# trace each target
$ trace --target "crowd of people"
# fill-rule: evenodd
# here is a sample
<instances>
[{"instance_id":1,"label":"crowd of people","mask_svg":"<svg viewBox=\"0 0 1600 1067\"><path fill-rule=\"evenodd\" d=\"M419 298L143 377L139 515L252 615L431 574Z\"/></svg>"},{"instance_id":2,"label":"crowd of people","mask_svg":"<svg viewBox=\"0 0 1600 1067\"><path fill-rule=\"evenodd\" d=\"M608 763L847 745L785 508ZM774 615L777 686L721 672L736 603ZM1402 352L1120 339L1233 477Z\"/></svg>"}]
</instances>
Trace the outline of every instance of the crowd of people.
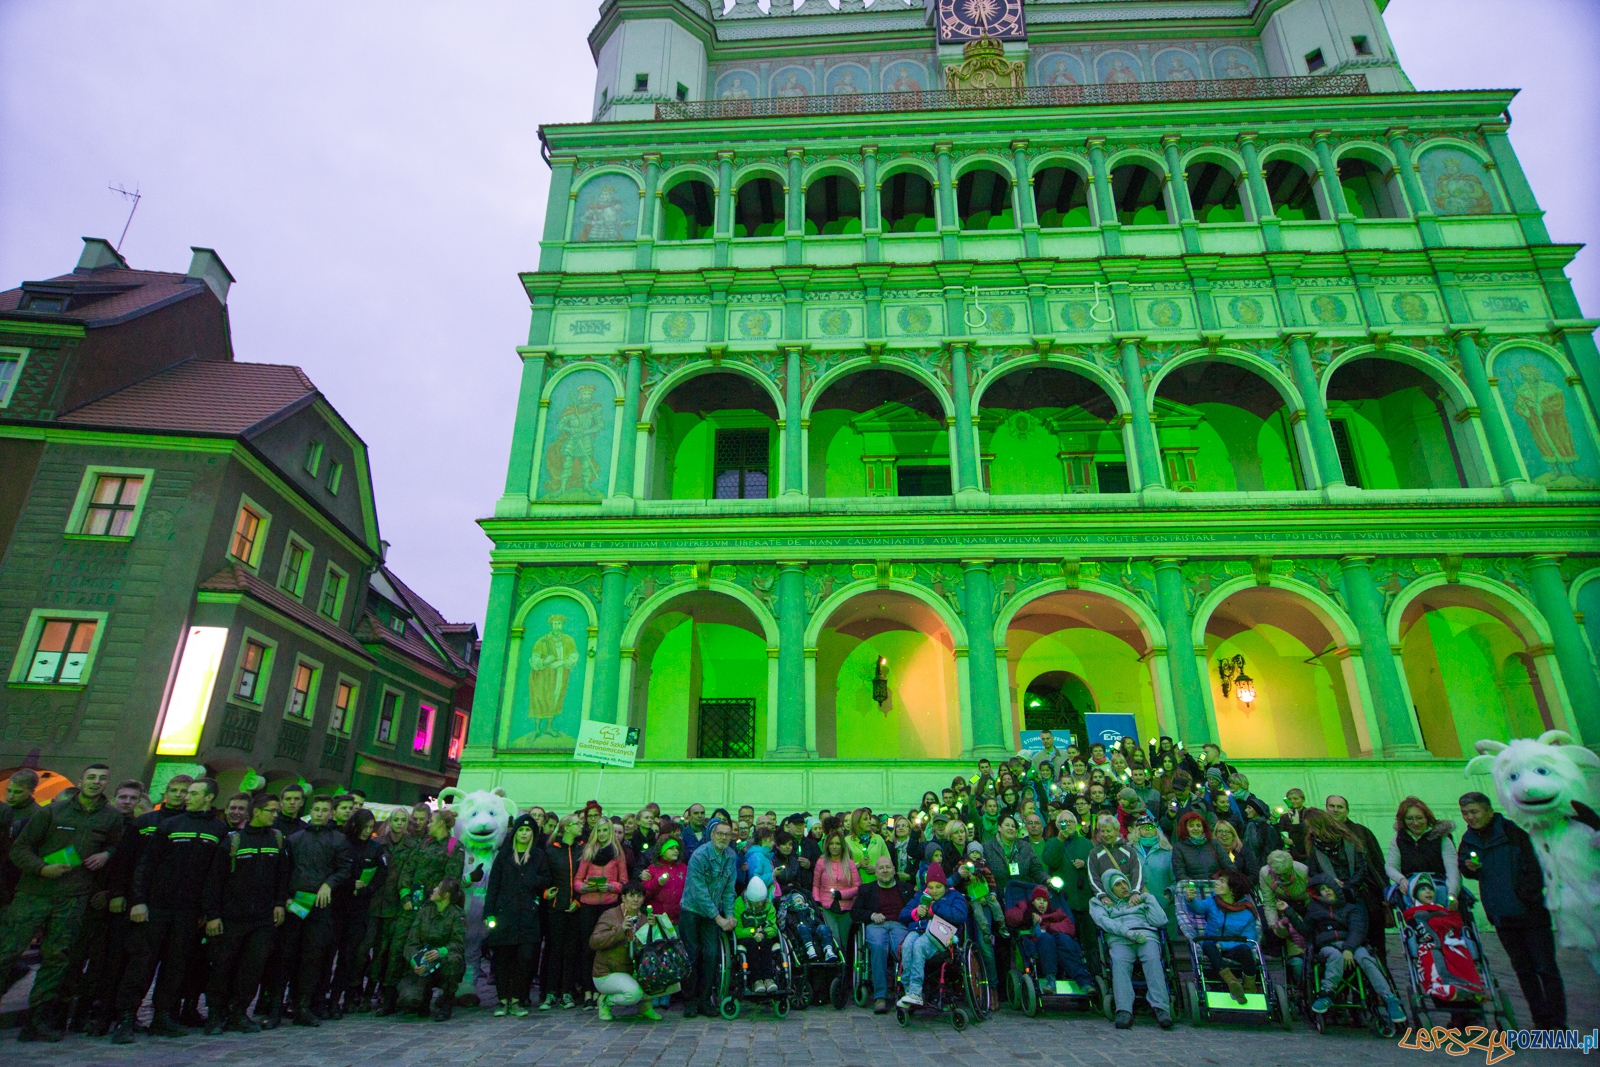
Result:
<instances>
[{"instance_id":1,"label":"crowd of people","mask_svg":"<svg viewBox=\"0 0 1600 1067\"><path fill-rule=\"evenodd\" d=\"M922 1004L922 963L938 951L940 928L970 930L991 987L1000 989L995 947L1022 952L1042 977L1110 985L1119 1029L1134 1024L1134 965L1143 964L1144 998L1159 1026L1172 1026L1171 994L1162 978L1161 947L1202 929L1205 960L1241 1004L1257 983L1250 942L1297 969L1314 959L1322 976L1310 1010L1324 1012L1345 968L1359 967L1397 1021L1405 1019L1387 968L1388 893L1399 893L1428 929L1461 928L1471 881L1515 969L1537 1028L1565 1028L1565 1001L1537 858L1528 837L1478 792L1460 797L1463 834L1414 796L1401 803L1386 847L1337 794L1311 808L1302 789L1269 803L1213 744L1191 753L1165 736L1151 743L1058 747L1047 730L1041 748L955 778L903 814L860 809L787 813L694 805L670 815L655 804L618 816L593 801L572 814L531 807L516 816L482 886L483 964L493 981L495 1017L593 1009L602 1021L624 1006L651 1021L675 1001L686 1018L716 1015L719 973L730 934L753 995L777 994L780 937L800 959L842 965L860 926L872 1011ZM110 786L108 767L97 763L44 807L34 802L35 771L13 773L0 812L7 862L0 863L0 978L7 989L27 972L22 957L37 942L40 958L20 1039L54 1041L73 1031L130 1043L142 1032L160 1038L324 1024L351 1014L453 1016L468 959L463 862L452 810L423 803L377 816L359 790L311 795L300 785L221 798L212 778L173 777L154 804L138 780ZM684 972L668 989L645 979L642 947L658 940L682 954ZM153 1013L146 1028L138 1015L153 986ZM1006 907L1014 883L1032 886Z\"/></svg>"}]
</instances>

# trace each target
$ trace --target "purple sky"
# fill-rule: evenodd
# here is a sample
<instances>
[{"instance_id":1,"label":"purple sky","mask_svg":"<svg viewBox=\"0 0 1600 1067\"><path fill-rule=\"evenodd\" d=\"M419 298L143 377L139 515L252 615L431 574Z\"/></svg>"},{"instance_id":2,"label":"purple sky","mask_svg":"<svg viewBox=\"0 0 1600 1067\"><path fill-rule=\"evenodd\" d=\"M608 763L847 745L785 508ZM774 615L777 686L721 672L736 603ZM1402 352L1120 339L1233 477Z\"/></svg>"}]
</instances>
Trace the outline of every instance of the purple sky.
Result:
<instances>
[{"instance_id":1,"label":"purple sky","mask_svg":"<svg viewBox=\"0 0 1600 1067\"><path fill-rule=\"evenodd\" d=\"M482 623L488 544L473 520L488 513L502 489L519 372L514 348L526 338L526 303L515 274L535 267L549 172L538 156L537 125L588 118L594 69L584 40L599 5L592 0L527 0L515 3L139 3L0 1L0 288L70 270L84 235L118 238L128 207L107 183L138 187L145 195L122 249L134 267L182 271L192 245L214 246L238 279L229 299L238 358L301 365L370 446L381 525L399 574L451 618ZM1557 241L1592 242L1600 232L1600 67L1600 4L1586 0L1392 0L1386 17L1404 65L1419 89L1521 86L1511 136ZM1600 257L1588 249L1570 271L1588 314L1600 314Z\"/></svg>"}]
</instances>

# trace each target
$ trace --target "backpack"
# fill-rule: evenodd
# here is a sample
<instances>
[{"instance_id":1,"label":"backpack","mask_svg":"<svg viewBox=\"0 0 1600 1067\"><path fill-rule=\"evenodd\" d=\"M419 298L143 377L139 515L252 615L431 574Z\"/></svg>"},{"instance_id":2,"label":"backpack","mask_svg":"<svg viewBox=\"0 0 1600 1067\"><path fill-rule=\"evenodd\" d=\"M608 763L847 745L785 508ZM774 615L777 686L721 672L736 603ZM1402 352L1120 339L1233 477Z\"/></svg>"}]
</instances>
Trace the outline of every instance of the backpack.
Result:
<instances>
[{"instance_id":1,"label":"backpack","mask_svg":"<svg viewBox=\"0 0 1600 1067\"><path fill-rule=\"evenodd\" d=\"M635 979L646 996L651 997L666 995L677 989L692 967L693 959L688 947L677 937L654 933L648 941L634 942L633 949Z\"/></svg>"}]
</instances>

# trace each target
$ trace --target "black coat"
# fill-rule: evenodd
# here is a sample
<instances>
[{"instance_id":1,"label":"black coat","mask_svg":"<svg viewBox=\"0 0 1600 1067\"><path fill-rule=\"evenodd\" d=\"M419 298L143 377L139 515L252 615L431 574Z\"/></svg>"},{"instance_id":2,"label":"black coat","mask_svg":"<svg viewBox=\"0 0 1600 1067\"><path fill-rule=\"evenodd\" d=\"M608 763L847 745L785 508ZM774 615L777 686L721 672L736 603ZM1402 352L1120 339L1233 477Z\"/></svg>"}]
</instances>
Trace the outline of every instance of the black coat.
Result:
<instances>
[{"instance_id":1,"label":"black coat","mask_svg":"<svg viewBox=\"0 0 1600 1067\"><path fill-rule=\"evenodd\" d=\"M484 919L494 918L494 925L487 930L484 943L490 947L537 944L540 937L540 903L543 893L551 885L551 865L545 850L536 846L529 848L526 863L517 864L511 841L507 840L499 850L491 869L484 906Z\"/></svg>"}]
</instances>

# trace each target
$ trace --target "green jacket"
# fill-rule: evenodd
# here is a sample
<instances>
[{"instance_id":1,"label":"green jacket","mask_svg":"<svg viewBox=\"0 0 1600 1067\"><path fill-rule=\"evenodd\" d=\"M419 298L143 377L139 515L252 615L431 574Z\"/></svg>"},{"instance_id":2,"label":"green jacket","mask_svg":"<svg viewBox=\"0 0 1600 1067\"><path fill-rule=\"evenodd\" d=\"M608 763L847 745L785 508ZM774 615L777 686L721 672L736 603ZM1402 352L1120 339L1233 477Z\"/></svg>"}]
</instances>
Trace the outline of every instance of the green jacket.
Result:
<instances>
[{"instance_id":1,"label":"green jacket","mask_svg":"<svg viewBox=\"0 0 1600 1067\"><path fill-rule=\"evenodd\" d=\"M761 913L751 913L746 899L741 895L736 899L734 908L736 923L735 936L742 939L752 937L759 931L765 933L769 939L776 939L778 932L775 908L768 902Z\"/></svg>"},{"instance_id":2,"label":"green jacket","mask_svg":"<svg viewBox=\"0 0 1600 1067\"><path fill-rule=\"evenodd\" d=\"M100 794L86 810L80 802L77 789L69 789L31 819L15 840L10 853L11 862L22 871L16 894L55 898L90 895L97 890L94 873L82 866L83 861L100 852L114 854L124 831L124 817ZM72 869L57 879L46 879L38 873L48 863L72 862Z\"/></svg>"},{"instance_id":3,"label":"green jacket","mask_svg":"<svg viewBox=\"0 0 1600 1067\"><path fill-rule=\"evenodd\" d=\"M390 845L390 876L384 880L373 897L369 907L369 915L374 918L387 919L400 914L402 873L407 859L415 849L413 838L408 837Z\"/></svg>"},{"instance_id":4,"label":"green jacket","mask_svg":"<svg viewBox=\"0 0 1600 1067\"><path fill-rule=\"evenodd\" d=\"M410 926L404 951L408 961L418 952L428 949L439 949L445 960L455 959L464 961L465 919L461 908L453 903L442 910L430 900L417 910Z\"/></svg>"},{"instance_id":5,"label":"green jacket","mask_svg":"<svg viewBox=\"0 0 1600 1067\"><path fill-rule=\"evenodd\" d=\"M1094 894L1088 876L1087 861L1094 848L1093 843L1080 833L1065 841L1059 836L1047 840L1040 853L1040 858L1049 878L1059 877L1063 881L1062 895L1073 911L1086 911ZM1080 869L1073 864L1072 860L1082 860L1086 865Z\"/></svg>"},{"instance_id":6,"label":"green jacket","mask_svg":"<svg viewBox=\"0 0 1600 1067\"><path fill-rule=\"evenodd\" d=\"M429 836L409 852L399 870L399 889L402 894L418 889L422 890L421 903L413 901L413 907L420 907L443 878L450 877L458 880L462 879L465 848L451 838L441 841Z\"/></svg>"}]
</instances>

